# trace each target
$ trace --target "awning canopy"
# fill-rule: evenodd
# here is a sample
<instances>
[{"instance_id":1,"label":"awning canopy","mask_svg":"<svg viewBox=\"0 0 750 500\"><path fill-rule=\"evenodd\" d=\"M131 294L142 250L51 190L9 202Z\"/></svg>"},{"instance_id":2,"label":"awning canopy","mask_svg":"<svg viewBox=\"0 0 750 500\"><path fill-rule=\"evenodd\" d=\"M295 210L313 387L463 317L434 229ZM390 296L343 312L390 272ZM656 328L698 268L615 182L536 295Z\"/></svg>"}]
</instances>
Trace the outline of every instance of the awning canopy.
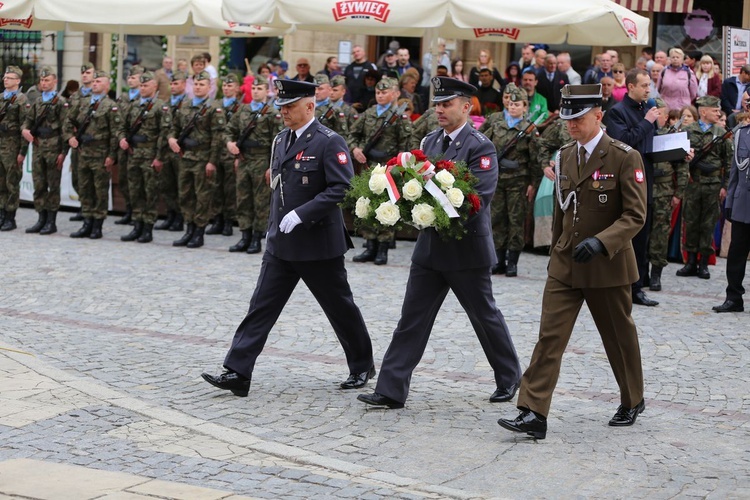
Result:
<instances>
[{"instance_id":1,"label":"awning canopy","mask_svg":"<svg viewBox=\"0 0 750 500\"><path fill-rule=\"evenodd\" d=\"M613 0L618 4L630 10L636 11L662 12L667 13L682 13L686 14L692 12L694 0Z\"/></svg>"}]
</instances>

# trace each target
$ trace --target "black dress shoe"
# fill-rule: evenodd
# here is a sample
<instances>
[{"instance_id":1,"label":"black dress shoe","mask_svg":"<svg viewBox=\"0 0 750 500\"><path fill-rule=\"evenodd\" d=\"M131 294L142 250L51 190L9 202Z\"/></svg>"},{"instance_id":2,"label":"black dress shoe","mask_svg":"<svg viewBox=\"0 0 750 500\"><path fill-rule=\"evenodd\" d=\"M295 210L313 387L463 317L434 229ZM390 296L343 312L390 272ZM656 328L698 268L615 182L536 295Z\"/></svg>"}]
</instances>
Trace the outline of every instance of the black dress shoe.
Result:
<instances>
[{"instance_id":1,"label":"black dress shoe","mask_svg":"<svg viewBox=\"0 0 750 500\"><path fill-rule=\"evenodd\" d=\"M513 420L505 419L499 419L498 424L505 429L516 432L523 432L536 439L545 439L547 428L547 422L545 418L528 409L523 409L517 417Z\"/></svg>"},{"instance_id":2,"label":"black dress shoe","mask_svg":"<svg viewBox=\"0 0 750 500\"><path fill-rule=\"evenodd\" d=\"M640 290L634 294L633 293L632 300L633 304L637 305L641 305L651 307L658 306L659 302L648 298L643 290Z\"/></svg>"},{"instance_id":3,"label":"black dress shoe","mask_svg":"<svg viewBox=\"0 0 750 500\"><path fill-rule=\"evenodd\" d=\"M248 396L251 380L235 372L230 371L226 371L218 376L211 375L206 373L202 373L201 376L205 381L218 388L231 391L235 395L241 397L246 397Z\"/></svg>"},{"instance_id":4,"label":"black dress shoe","mask_svg":"<svg viewBox=\"0 0 750 500\"><path fill-rule=\"evenodd\" d=\"M340 389L354 389L363 387L367 382L370 378L375 377L376 371L373 365L367 372L359 373L354 373L350 374L348 378L340 384Z\"/></svg>"},{"instance_id":5,"label":"black dress shoe","mask_svg":"<svg viewBox=\"0 0 750 500\"><path fill-rule=\"evenodd\" d=\"M724 303L718 306L713 306L712 310L718 313L731 312L744 312L744 307L743 303L727 299Z\"/></svg>"},{"instance_id":6,"label":"black dress shoe","mask_svg":"<svg viewBox=\"0 0 750 500\"><path fill-rule=\"evenodd\" d=\"M512 400L514 397L518 388L519 384L517 383L505 388L497 388L491 396L490 395L489 401L492 403L506 402Z\"/></svg>"},{"instance_id":7,"label":"black dress shoe","mask_svg":"<svg viewBox=\"0 0 750 500\"><path fill-rule=\"evenodd\" d=\"M373 394L360 394L357 398L358 400L374 406L385 406L391 409L399 409L404 407L404 403L399 402L385 396L376 392L371 393Z\"/></svg>"},{"instance_id":8,"label":"black dress shoe","mask_svg":"<svg viewBox=\"0 0 750 500\"><path fill-rule=\"evenodd\" d=\"M634 424L639 414L645 410L645 401L643 400L633 408L627 408L622 405L619 406L617 411L613 417L609 422L609 426L630 426Z\"/></svg>"}]
</instances>

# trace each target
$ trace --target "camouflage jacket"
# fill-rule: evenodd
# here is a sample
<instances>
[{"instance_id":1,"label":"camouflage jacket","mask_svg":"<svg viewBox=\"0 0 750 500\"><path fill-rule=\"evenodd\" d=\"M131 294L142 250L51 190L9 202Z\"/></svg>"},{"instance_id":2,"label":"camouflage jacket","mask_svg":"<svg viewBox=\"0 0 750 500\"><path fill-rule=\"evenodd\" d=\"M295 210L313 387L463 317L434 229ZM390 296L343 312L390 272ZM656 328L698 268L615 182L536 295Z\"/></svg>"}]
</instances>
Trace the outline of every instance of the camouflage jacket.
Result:
<instances>
[{"instance_id":1,"label":"camouflage jacket","mask_svg":"<svg viewBox=\"0 0 750 500\"><path fill-rule=\"evenodd\" d=\"M81 157L88 157L103 156L115 159L119 148L117 132L123 119L115 102L105 95L95 104L91 104L90 97L85 99L81 98L69 105L67 115L63 125L63 140L67 143L71 137L76 136L80 127L88 120L88 125L79 140L78 150ZM90 120L86 117L90 115Z\"/></svg>"},{"instance_id":2,"label":"camouflage jacket","mask_svg":"<svg viewBox=\"0 0 750 500\"><path fill-rule=\"evenodd\" d=\"M565 121L559 118L547 126L537 141L537 147L538 149L537 162L542 169L548 166L550 161L553 160L556 153L564 145L572 141L572 139L568 131Z\"/></svg>"},{"instance_id":3,"label":"camouflage jacket","mask_svg":"<svg viewBox=\"0 0 750 500\"><path fill-rule=\"evenodd\" d=\"M236 144L245 158L259 156L265 159L270 158L270 149L274 138L283 128L283 121L277 109L270 104L257 119L254 126L242 144ZM236 142L258 112L253 112L249 105L244 105L229 121L224 129L223 138L223 143Z\"/></svg>"},{"instance_id":4,"label":"camouflage jacket","mask_svg":"<svg viewBox=\"0 0 750 500\"><path fill-rule=\"evenodd\" d=\"M703 157L701 161L689 167L690 180L707 184L715 184L720 183L724 188L727 184L734 149L732 139L728 138L721 141L712 148L710 152ZM701 149L710 143L714 138L723 136L726 132L724 128L714 124L705 133L700 129L699 121L686 126L683 130L687 133L691 146L695 151L695 159L699 156Z\"/></svg>"},{"instance_id":5,"label":"camouflage jacket","mask_svg":"<svg viewBox=\"0 0 750 500\"><path fill-rule=\"evenodd\" d=\"M349 135L349 128L347 116L344 110L338 108L329 102L329 103L320 106L316 106L315 111L315 116L318 121L338 134L347 142Z\"/></svg>"},{"instance_id":6,"label":"camouflage jacket","mask_svg":"<svg viewBox=\"0 0 750 500\"><path fill-rule=\"evenodd\" d=\"M4 152L10 152L16 156L19 154L25 155L28 147L26 141L22 139L21 134L22 127L30 106L26 97L20 90L7 101L0 92L0 111L2 118L0 122L0 149Z\"/></svg>"},{"instance_id":7,"label":"camouflage jacket","mask_svg":"<svg viewBox=\"0 0 750 500\"><path fill-rule=\"evenodd\" d=\"M529 120L524 119L510 129L504 119L502 120L494 120L484 133L494 144L498 153L499 179L507 179L525 177L527 183L535 185L540 181L543 173L542 169L537 162L536 130L521 138L511 150L506 152L502 159L500 157L506 145L510 143L516 136L527 128L530 124Z\"/></svg>"},{"instance_id":8,"label":"camouflage jacket","mask_svg":"<svg viewBox=\"0 0 750 500\"><path fill-rule=\"evenodd\" d=\"M368 160L383 163L401 151L407 151L411 144L412 125L408 115L402 113L392 125L387 127L379 139L372 147ZM372 106L359 117L350 132L350 141L349 145L351 149L360 148L362 151L386 119L390 117L395 105L393 103L390 108L379 117L377 115L376 106Z\"/></svg>"},{"instance_id":9,"label":"camouflage jacket","mask_svg":"<svg viewBox=\"0 0 750 500\"><path fill-rule=\"evenodd\" d=\"M183 141L181 146L184 159L209 163L218 165L222 149L226 147L223 141L223 132L226 120L224 111L220 105L206 100L196 106L191 101L185 102L176 111L168 137L179 139L183 131L195 117L194 125Z\"/></svg>"},{"instance_id":10,"label":"camouflage jacket","mask_svg":"<svg viewBox=\"0 0 750 500\"><path fill-rule=\"evenodd\" d=\"M688 164L684 162L660 162L653 165L655 182L660 184L664 183L671 184L674 188L673 196L683 199L685 189L688 183ZM668 133L668 126L657 131L657 135L662 135Z\"/></svg>"},{"instance_id":11,"label":"camouflage jacket","mask_svg":"<svg viewBox=\"0 0 750 500\"><path fill-rule=\"evenodd\" d=\"M359 112L348 104L344 103L343 99L335 103L332 103L334 106L343 111L347 119L347 125L350 132L354 123L359 117ZM344 139L348 141L348 134Z\"/></svg>"},{"instance_id":12,"label":"camouflage jacket","mask_svg":"<svg viewBox=\"0 0 750 500\"><path fill-rule=\"evenodd\" d=\"M118 141L130 137L129 143L132 158L139 160L147 160L156 159L160 161L164 161L168 153L167 135L171 126L172 118L169 106L155 96L151 102L142 104L138 101L130 105L128 111L125 115L118 131ZM133 130L136 125L138 130Z\"/></svg>"},{"instance_id":13,"label":"camouflage jacket","mask_svg":"<svg viewBox=\"0 0 750 500\"><path fill-rule=\"evenodd\" d=\"M417 149L426 135L439 127L436 113L434 107L431 107L413 123L412 132L411 145L409 149Z\"/></svg>"},{"instance_id":14,"label":"camouflage jacket","mask_svg":"<svg viewBox=\"0 0 750 500\"><path fill-rule=\"evenodd\" d=\"M22 128L30 130L34 136L35 140L34 142L35 148L41 148L46 151L51 151L60 154L66 154L69 148L63 140L63 128L66 108L65 105L67 101L59 92L53 98L45 103L40 95L33 104L27 104L28 111ZM39 127L34 131L35 126Z\"/></svg>"}]
</instances>

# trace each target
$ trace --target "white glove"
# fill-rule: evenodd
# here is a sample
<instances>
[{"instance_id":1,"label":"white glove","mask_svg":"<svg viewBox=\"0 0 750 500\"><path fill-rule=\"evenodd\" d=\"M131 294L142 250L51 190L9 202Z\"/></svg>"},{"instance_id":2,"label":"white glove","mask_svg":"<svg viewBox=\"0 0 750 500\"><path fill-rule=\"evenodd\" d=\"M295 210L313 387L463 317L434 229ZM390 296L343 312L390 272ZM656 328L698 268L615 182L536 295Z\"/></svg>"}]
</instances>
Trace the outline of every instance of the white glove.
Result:
<instances>
[{"instance_id":1,"label":"white glove","mask_svg":"<svg viewBox=\"0 0 750 500\"><path fill-rule=\"evenodd\" d=\"M298 225L302 222L298 215L297 215L295 211L292 211L285 215L279 224L279 228L282 233L289 233Z\"/></svg>"}]
</instances>

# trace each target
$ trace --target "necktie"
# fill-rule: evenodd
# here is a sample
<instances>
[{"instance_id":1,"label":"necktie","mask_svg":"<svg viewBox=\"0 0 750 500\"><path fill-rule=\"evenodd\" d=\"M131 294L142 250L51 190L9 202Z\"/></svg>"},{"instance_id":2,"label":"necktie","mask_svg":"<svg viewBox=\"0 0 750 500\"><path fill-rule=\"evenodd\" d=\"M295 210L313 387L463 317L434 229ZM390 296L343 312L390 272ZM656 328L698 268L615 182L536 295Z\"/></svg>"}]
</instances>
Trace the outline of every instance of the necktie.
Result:
<instances>
[{"instance_id":1,"label":"necktie","mask_svg":"<svg viewBox=\"0 0 750 500\"><path fill-rule=\"evenodd\" d=\"M442 153L445 153L449 147L452 140L451 140L450 136L446 135L443 140L442 147Z\"/></svg>"},{"instance_id":2,"label":"necktie","mask_svg":"<svg viewBox=\"0 0 750 500\"><path fill-rule=\"evenodd\" d=\"M296 140L296 132L294 131L290 131L290 137L289 144L287 150L288 151L291 149L294 144Z\"/></svg>"},{"instance_id":3,"label":"necktie","mask_svg":"<svg viewBox=\"0 0 750 500\"><path fill-rule=\"evenodd\" d=\"M580 145L579 149L578 162L578 171L579 175L580 175L586 162L586 151L584 147Z\"/></svg>"}]
</instances>

